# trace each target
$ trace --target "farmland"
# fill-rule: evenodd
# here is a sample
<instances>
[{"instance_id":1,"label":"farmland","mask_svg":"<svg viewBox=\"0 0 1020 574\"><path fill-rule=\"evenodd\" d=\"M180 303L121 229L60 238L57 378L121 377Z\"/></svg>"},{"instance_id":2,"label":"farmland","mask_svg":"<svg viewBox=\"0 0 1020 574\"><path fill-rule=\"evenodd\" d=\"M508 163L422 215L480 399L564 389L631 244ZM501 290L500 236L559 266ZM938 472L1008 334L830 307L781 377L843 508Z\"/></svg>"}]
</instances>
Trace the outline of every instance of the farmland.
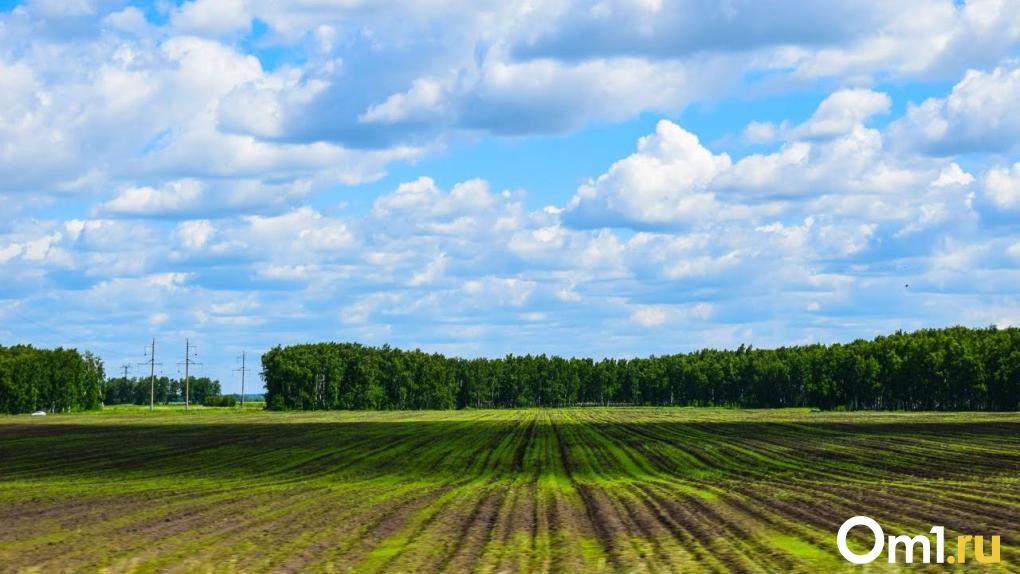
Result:
<instances>
[{"instance_id":1,"label":"farmland","mask_svg":"<svg viewBox=\"0 0 1020 574\"><path fill-rule=\"evenodd\" d=\"M980 571L1020 571L1020 415L985 413L822 413L805 410L747 410L655 408L368 412L274 412L210 409L147 411L125 408L80 415L0 417L0 572L102 571L319 572L656 572L683 571L812 572L850 570L835 549L834 534L844 520L860 513L876 518L889 533L924 533L939 523L953 542L957 533L1002 534L1002 563ZM885 555L869 567L874 573L908 567L885 564Z\"/></svg>"}]
</instances>

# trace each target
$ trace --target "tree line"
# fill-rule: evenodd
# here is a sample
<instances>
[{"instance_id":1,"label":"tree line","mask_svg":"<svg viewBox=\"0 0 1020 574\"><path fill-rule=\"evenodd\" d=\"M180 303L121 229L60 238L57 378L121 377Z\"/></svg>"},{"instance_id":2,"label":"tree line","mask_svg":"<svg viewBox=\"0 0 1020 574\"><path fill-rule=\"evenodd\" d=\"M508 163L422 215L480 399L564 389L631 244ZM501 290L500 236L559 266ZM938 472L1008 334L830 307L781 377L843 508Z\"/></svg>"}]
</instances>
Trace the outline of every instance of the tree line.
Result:
<instances>
[{"instance_id":1,"label":"tree line","mask_svg":"<svg viewBox=\"0 0 1020 574\"><path fill-rule=\"evenodd\" d=\"M101 360L87 352L83 354L74 349L38 349L28 345L18 345L9 347L0 346L0 413L16 414L44 410L50 412L64 412L99 408L103 399L104 368Z\"/></svg>"},{"instance_id":2,"label":"tree line","mask_svg":"<svg viewBox=\"0 0 1020 574\"><path fill-rule=\"evenodd\" d=\"M150 404L150 377L119 377L106 380L103 389L103 401L105 405L125 404L146 405ZM184 403L185 390L184 380L160 376L152 380L152 395L156 404ZM190 377L188 387L190 402L194 404L204 404L211 399L218 399L221 395L221 387L219 381L204 377Z\"/></svg>"},{"instance_id":3,"label":"tree line","mask_svg":"<svg viewBox=\"0 0 1020 574\"><path fill-rule=\"evenodd\" d=\"M267 406L273 409L423 409L543 407L585 405L617 405L733 406L746 408L813 407L824 409L943 410L1017 410L1020 405L1020 329L954 327L905 332L844 344L818 344L765 349L742 346L735 350L706 349L690 353L631 359L594 359L535 355L511 355L501 358L462 359L414 350L364 346L356 343L318 343L273 348L262 356Z\"/></svg>"}]
</instances>

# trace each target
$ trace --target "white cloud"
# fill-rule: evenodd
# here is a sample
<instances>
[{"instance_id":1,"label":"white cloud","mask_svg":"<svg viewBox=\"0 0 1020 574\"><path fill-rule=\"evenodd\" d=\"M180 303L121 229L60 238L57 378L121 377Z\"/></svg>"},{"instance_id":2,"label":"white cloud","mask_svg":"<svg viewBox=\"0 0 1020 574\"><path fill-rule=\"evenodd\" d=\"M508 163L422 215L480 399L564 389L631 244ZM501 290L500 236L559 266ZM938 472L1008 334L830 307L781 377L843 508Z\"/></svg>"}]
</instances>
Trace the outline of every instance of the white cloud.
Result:
<instances>
[{"instance_id":1,"label":"white cloud","mask_svg":"<svg viewBox=\"0 0 1020 574\"><path fill-rule=\"evenodd\" d=\"M1020 161L1009 168L993 168L984 175L984 191L986 195L997 208L1008 210L1020 209Z\"/></svg>"},{"instance_id":2,"label":"white cloud","mask_svg":"<svg viewBox=\"0 0 1020 574\"><path fill-rule=\"evenodd\" d=\"M523 351L624 355L719 345L842 339L923 325L1009 319L1019 250L1008 218L1020 205L1016 159L1016 43L1020 14L1015 1L802 2L781 11L768 4L685 5L663 2L482 4L232 1L162 6L167 19L149 20L139 8L93 3L34 2L0 16L0 198L9 216L0 222L1 296L50 313L92 335L75 345L105 351L139 339L141 329L174 338L215 332L219 348L338 338L486 354ZM568 162L550 181L591 175L569 201L549 200L571 190L503 190L518 174L475 172L457 156L469 147L489 155L491 135L511 137L506 158L577 144L576 137L550 138L537 148L528 136L599 126L584 144L598 146L661 114L704 122L746 105L735 117L756 117L758 104L763 114L739 134L695 133L664 120L632 150L579 175L586 162ZM960 80L951 93L925 101L884 129L892 95L928 90L914 80ZM375 188L337 189L379 179L396 162L410 175L381 194ZM836 88L812 114L798 103L829 86ZM440 149L436 163L412 163ZM266 27L249 34L255 17Z\"/></svg>"},{"instance_id":3,"label":"white cloud","mask_svg":"<svg viewBox=\"0 0 1020 574\"><path fill-rule=\"evenodd\" d=\"M668 315L664 309L660 307L643 307L634 311L631 317L633 321L644 327L658 326L663 324L668 320Z\"/></svg>"},{"instance_id":4,"label":"white cloud","mask_svg":"<svg viewBox=\"0 0 1020 574\"><path fill-rule=\"evenodd\" d=\"M248 223L245 227L233 230L230 236L247 249L258 249L271 254L280 262L291 263L316 260L316 254L325 254L329 256L349 256L348 250L354 246L355 238L345 222L334 218L324 216L310 207L302 207L278 216L249 216L242 218Z\"/></svg>"},{"instance_id":5,"label":"white cloud","mask_svg":"<svg viewBox=\"0 0 1020 574\"><path fill-rule=\"evenodd\" d=\"M753 144L770 143L776 141L781 138L784 131L788 128L783 125L777 125L770 122L752 121L744 128L742 136L747 143Z\"/></svg>"},{"instance_id":6,"label":"white cloud","mask_svg":"<svg viewBox=\"0 0 1020 574\"><path fill-rule=\"evenodd\" d=\"M953 162L941 170L937 179L931 185L938 188L952 186L966 186L974 182L975 179L972 174L965 172L957 163Z\"/></svg>"},{"instance_id":7,"label":"white cloud","mask_svg":"<svg viewBox=\"0 0 1020 574\"><path fill-rule=\"evenodd\" d=\"M179 239L186 248L192 250L200 249L207 245L215 232L215 228L211 222L207 220L188 220L177 224L176 233Z\"/></svg>"},{"instance_id":8,"label":"white cloud","mask_svg":"<svg viewBox=\"0 0 1020 574\"><path fill-rule=\"evenodd\" d=\"M580 187L568 206L577 218L598 223L608 223L603 219L610 214L623 220L644 223L694 223L717 214L720 207L713 193L707 190L709 183L721 173L731 168L732 162L727 154L714 155L700 144L697 137L671 122L664 120L658 123L655 134L639 139L637 152L613 164L606 173Z\"/></svg>"},{"instance_id":9,"label":"white cloud","mask_svg":"<svg viewBox=\"0 0 1020 574\"><path fill-rule=\"evenodd\" d=\"M22 263L39 264L56 268L69 268L74 266L74 260L72 254L61 245L65 235L58 231L38 233L45 230L41 229L33 233L21 234L21 241L10 241L5 244L0 238L0 264L10 263L18 258Z\"/></svg>"},{"instance_id":10,"label":"white cloud","mask_svg":"<svg viewBox=\"0 0 1020 574\"><path fill-rule=\"evenodd\" d=\"M495 304L500 306L521 307L531 298L537 287L537 282L511 277L504 277L488 276L482 278L465 282L461 288L462 293L477 303Z\"/></svg>"},{"instance_id":11,"label":"white cloud","mask_svg":"<svg viewBox=\"0 0 1020 574\"><path fill-rule=\"evenodd\" d=\"M631 315L631 321L643 327L659 327L669 324L674 327L687 324L692 321L705 321L711 317L713 310L712 304L702 303L692 305L674 306L652 305L638 306Z\"/></svg>"},{"instance_id":12,"label":"white cloud","mask_svg":"<svg viewBox=\"0 0 1020 574\"><path fill-rule=\"evenodd\" d=\"M156 30L138 9L127 8L103 17L101 26L116 34L65 42L31 34L30 17L8 19L0 43L29 42L37 46L34 50L8 49L0 59L0 134L0 156L0 192L90 196L97 189L113 190L104 213L145 214L187 213L188 195L174 199L170 187L183 180L203 180L202 208L220 211L244 211L269 203L275 211L287 206L293 195L279 190L300 188L299 195L339 184L355 184L381 177L388 163L418 158L424 148L404 145L355 151L328 142L288 143L262 139L276 134L285 111L264 105L297 106L318 94L326 84L293 66L266 73L258 59L217 41ZM276 102L259 95L274 86L290 87L289 98ZM192 3L180 8L180 15L213 4ZM247 124L250 133L237 134L237 123ZM215 3L215 9L234 9L223 3Z\"/></svg>"},{"instance_id":13,"label":"white cloud","mask_svg":"<svg viewBox=\"0 0 1020 574\"><path fill-rule=\"evenodd\" d=\"M589 9L589 5L557 2L515 31L515 52L527 57L556 57L574 60L625 55L661 60L691 58L707 51L747 52L756 56L751 66L808 79L823 77L850 77L860 82L881 74L903 77L957 74L969 67L981 67L997 63L1020 37L1020 11L1015 1L980 0L958 3L941 0L912 0L900 2L786 2L780 7L768 2L694 5L664 3L661 10L649 12L634 2L609 0Z\"/></svg>"},{"instance_id":14,"label":"white cloud","mask_svg":"<svg viewBox=\"0 0 1020 574\"><path fill-rule=\"evenodd\" d=\"M805 46L788 47L779 51L786 57L775 59L776 65L795 68L797 75L803 77L836 76L874 76L877 70L902 77L956 74L970 67L992 65L1010 53L1010 46L1020 38L1020 29L1017 4L1014 0L971 1L959 4L940 0L912 0L895 3L880 3L870 6L858 5L876 20L849 43L815 49Z\"/></svg>"},{"instance_id":15,"label":"white cloud","mask_svg":"<svg viewBox=\"0 0 1020 574\"><path fill-rule=\"evenodd\" d=\"M749 154L734 162L726 153L714 154L683 128L665 120L659 123L654 134L640 139L636 153L613 164L605 174L580 186L568 205L563 219L571 225L583 227L620 226L638 229L689 229L720 233L731 221L767 232L773 224L781 224L782 236L790 237L790 221L820 216L810 233L820 250L845 255L865 249L879 224L893 226L900 237L949 223L949 212L965 218L974 215L970 185L975 179L955 162L907 155L887 146L883 132L863 125L873 114L887 111L891 102L886 94L865 90L842 90L825 99L810 119L799 126L767 134L784 139L774 152ZM1001 180L992 174L993 185Z\"/></svg>"},{"instance_id":16,"label":"white cloud","mask_svg":"<svg viewBox=\"0 0 1020 574\"><path fill-rule=\"evenodd\" d=\"M151 32L151 27L144 14L139 8L133 6L129 6L117 12L110 13L103 18L101 22L102 25L116 30L141 36Z\"/></svg>"},{"instance_id":17,"label":"white cloud","mask_svg":"<svg viewBox=\"0 0 1020 574\"><path fill-rule=\"evenodd\" d=\"M5 263L21 255L24 249L22 245L15 243L14 243L3 246L0 250L0 264Z\"/></svg>"},{"instance_id":18,"label":"white cloud","mask_svg":"<svg viewBox=\"0 0 1020 574\"><path fill-rule=\"evenodd\" d=\"M247 0L194 0L185 3L174 10L171 16L171 24L175 29L185 33L204 34L215 36L224 36L249 29L252 17Z\"/></svg>"},{"instance_id":19,"label":"white cloud","mask_svg":"<svg viewBox=\"0 0 1020 574\"><path fill-rule=\"evenodd\" d=\"M876 114L888 113L891 106L891 100L886 94L864 89L840 90L830 95L822 102L809 120L798 129L805 137L829 137L846 134Z\"/></svg>"},{"instance_id":20,"label":"white cloud","mask_svg":"<svg viewBox=\"0 0 1020 574\"><path fill-rule=\"evenodd\" d=\"M733 68L726 62L712 60L688 64L651 62L628 58L587 61L569 65L554 60L506 61L491 53L480 70L476 81L466 86L468 90L461 98L464 103L459 114L462 127L487 129L495 133L514 134L554 132L576 129L593 120L621 120L632 117L641 111L678 112L702 94L718 90L732 80ZM691 77L698 77L697 85L690 81Z\"/></svg>"},{"instance_id":21,"label":"white cloud","mask_svg":"<svg viewBox=\"0 0 1020 574\"><path fill-rule=\"evenodd\" d=\"M891 129L901 145L940 155L971 151L1005 152L1015 148L1020 141L1020 118L1016 112L1020 105L1020 65L1016 62L987 71L969 70L962 80L955 85L948 97L927 99L919 105L910 104L904 118L896 121Z\"/></svg>"},{"instance_id":22,"label":"white cloud","mask_svg":"<svg viewBox=\"0 0 1020 574\"><path fill-rule=\"evenodd\" d=\"M406 92L392 95L380 104L369 107L358 119L363 122L370 123L395 123L428 120L444 114L443 104L446 97L444 93L446 89L442 82L432 78L420 78L415 80L411 88Z\"/></svg>"},{"instance_id":23,"label":"white cloud","mask_svg":"<svg viewBox=\"0 0 1020 574\"><path fill-rule=\"evenodd\" d=\"M510 232L518 228L523 223L524 213L520 195L509 192L491 193L488 182L478 179L468 180L457 184L448 192L441 191L432 179L424 176L414 181L400 184L395 192L381 196L373 204L370 215L395 236L414 234L462 238L485 236Z\"/></svg>"},{"instance_id":24,"label":"white cloud","mask_svg":"<svg viewBox=\"0 0 1020 574\"><path fill-rule=\"evenodd\" d=\"M164 289L168 291L173 291L179 289L187 280L189 275L186 273L174 272L163 273L155 274L145 278L145 283L150 286Z\"/></svg>"},{"instance_id":25,"label":"white cloud","mask_svg":"<svg viewBox=\"0 0 1020 574\"><path fill-rule=\"evenodd\" d=\"M432 283L443 274L446 264L446 258L445 254L441 253L434 258L420 271L414 274L409 281L409 285L414 286L420 286Z\"/></svg>"},{"instance_id":26,"label":"white cloud","mask_svg":"<svg viewBox=\"0 0 1020 574\"><path fill-rule=\"evenodd\" d=\"M158 189L150 186L136 187L128 187L122 190L112 199L101 206L101 211L113 214L156 215L185 212L196 209L200 205L205 187L201 181L193 179L186 179L167 183Z\"/></svg>"}]
</instances>

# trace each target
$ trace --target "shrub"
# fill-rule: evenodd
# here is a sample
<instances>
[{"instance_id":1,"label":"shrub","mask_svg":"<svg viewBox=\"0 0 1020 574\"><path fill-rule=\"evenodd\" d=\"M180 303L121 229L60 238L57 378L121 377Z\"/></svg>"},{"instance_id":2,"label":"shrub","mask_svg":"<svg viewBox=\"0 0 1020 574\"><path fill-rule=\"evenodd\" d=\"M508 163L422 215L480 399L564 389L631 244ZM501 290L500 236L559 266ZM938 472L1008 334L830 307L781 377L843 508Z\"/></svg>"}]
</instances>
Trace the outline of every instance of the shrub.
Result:
<instances>
[{"instance_id":1,"label":"shrub","mask_svg":"<svg viewBox=\"0 0 1020 574\"><path fill-rule=\"evenodd\" d=\"M209 407L234 407L237 403L237 399L231 395L224 395L222 396L206 396L203 402L203 405Z\"/></svg>"}]
</instances>

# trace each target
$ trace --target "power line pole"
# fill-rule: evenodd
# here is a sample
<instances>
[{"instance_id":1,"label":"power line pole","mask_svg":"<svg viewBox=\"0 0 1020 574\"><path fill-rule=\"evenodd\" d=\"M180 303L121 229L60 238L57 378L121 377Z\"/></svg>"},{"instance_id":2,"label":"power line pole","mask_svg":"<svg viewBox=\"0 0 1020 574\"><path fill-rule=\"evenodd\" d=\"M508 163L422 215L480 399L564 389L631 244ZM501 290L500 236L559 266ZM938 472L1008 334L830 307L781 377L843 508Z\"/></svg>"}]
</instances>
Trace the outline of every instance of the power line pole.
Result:
<instances>
[{"instance_id":1,"label":"power line pole","mask_svg":"<svg viewBox=\"0 0 1020 574\"><path fill-rule=\"evenodd\" d=\"M154 369L156 365L162 365L162 363L155 363L155 339L153 338L151 342L151 347L146 351L149 356L149 360L144 363L139 363L139 365L144 365L148 364L150 367L150 412L154 410ZM125 378L126 376L126 370L125 372Z\"/></svg>"},{"instance_id":2,"label":"power line pole","mask_svg":"<svg viewBox=\"0 0 1020 574\"><path fill-rule=\"evenodd\" d=\"M186 338L185 369L185 406L186 412L189 408L190 397L189 378L190 356L190 341Z\"/></svg>"},{"instance_id":3,"label":"power line pole","mask_svg":"<svg viewBox=\"0 0 1020 574\"><path fill-rule=\"evenodd\" d=\"M121 365L121 367L123 371L123 379L127 380L127 374L130 367L130 365L126 363Z\"/></svg>"},{"instance_id":4,"label":"power line pole","mask_svg":"<svg viewBox=\"0 0 1020 574\"><path fill-rule=\"evenodd\" d=\"M186 347L185 360L183 364L185 368L185 392L184 396L185 400L185 411L189 410L190 398L190 388L189 383L190 379L189 370L191 364L199 365L200 363L192 360L192 351L195 347L190 344L190 340L186 338Z\"/></svg>"},{"instance_id":5,"label":"power line pole","mask_svg":"<svg viewBox=\"0 0 1020 574\"><path fill-rule=\"evenodd\" d=\"M235 371L241 371L241 393L240 404L243 409L244 404L245 382L245 373L251 369L246 368L246 364L245 359L246 355L245 351L242 351L241 363L241 367Z\"/></svg>"}]
</instances>

